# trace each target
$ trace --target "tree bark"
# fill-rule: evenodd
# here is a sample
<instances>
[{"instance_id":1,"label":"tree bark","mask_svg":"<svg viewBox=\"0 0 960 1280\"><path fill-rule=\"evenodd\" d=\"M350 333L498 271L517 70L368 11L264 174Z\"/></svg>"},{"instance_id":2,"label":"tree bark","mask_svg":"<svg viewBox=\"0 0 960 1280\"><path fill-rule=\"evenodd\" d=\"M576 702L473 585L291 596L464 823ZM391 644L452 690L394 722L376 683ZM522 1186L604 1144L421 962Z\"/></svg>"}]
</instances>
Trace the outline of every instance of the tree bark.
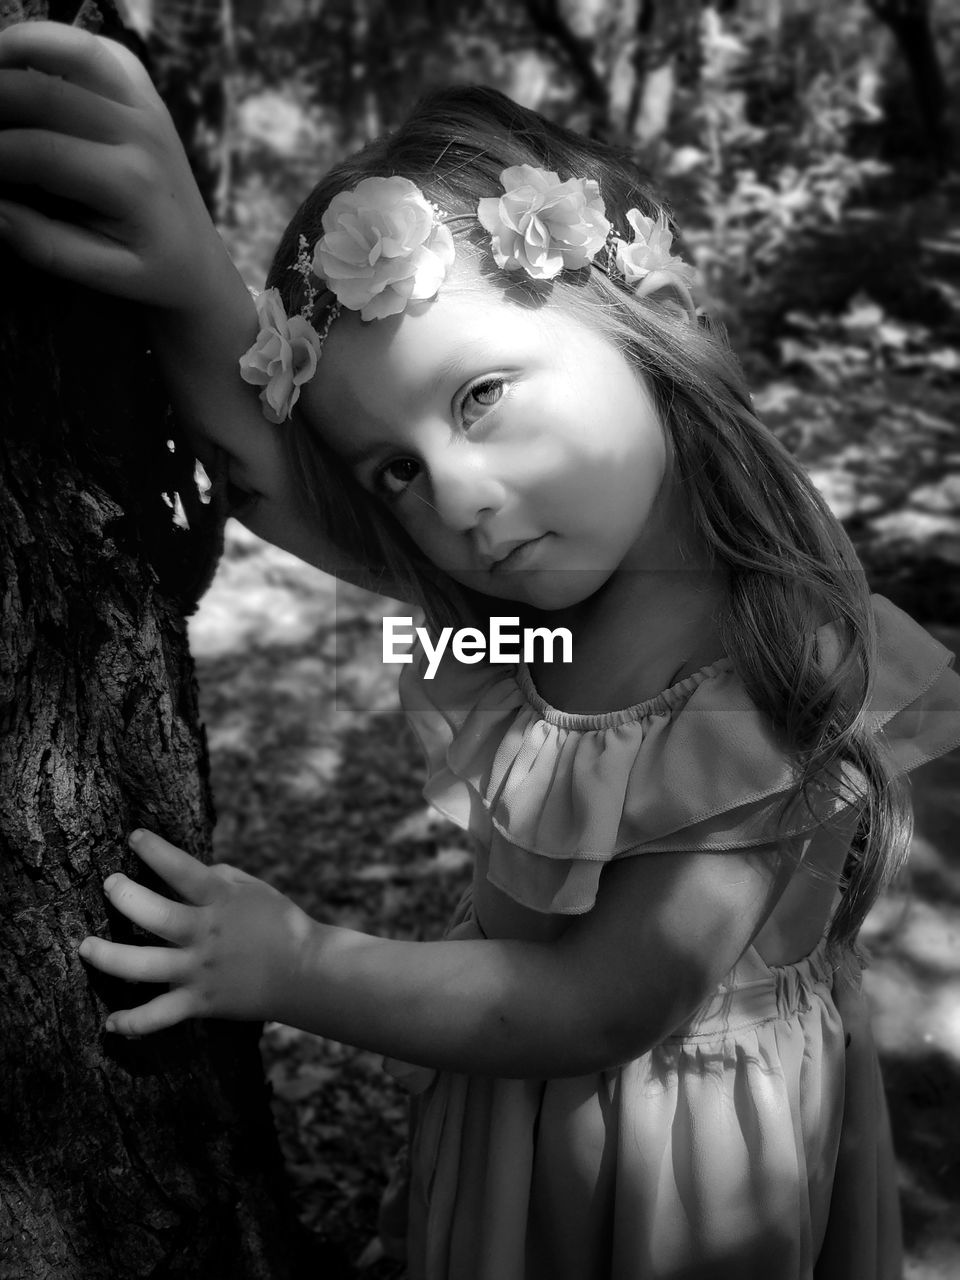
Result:
<instances>
[{"instance_id":1,"label":"tree bark","mask_svg":"<svg viewBox=\"0 0 960 1280\"><path fill-rule=\"evenodd\" d=\"M195 499L190 454L167 445L175 436L134 310L37 274L3 253L0 331L0 1280L124 1280L139 1276L236 1280L333 1275L307 1253L288 1202L257 1046L259 1027L197 1022L136 1042L103 1034L106 1011L144 1001L151 991L97 976L77 959L77 945L88 932L130 941L139 932L105 907L102 879L116 869L147 879L124 843L133 826L147 825L202 858L209 858L213 811L184 618L215 562L220 521ZM189 533L171 519L175 492L194 517Z\"/></svg>"}]
</instances>

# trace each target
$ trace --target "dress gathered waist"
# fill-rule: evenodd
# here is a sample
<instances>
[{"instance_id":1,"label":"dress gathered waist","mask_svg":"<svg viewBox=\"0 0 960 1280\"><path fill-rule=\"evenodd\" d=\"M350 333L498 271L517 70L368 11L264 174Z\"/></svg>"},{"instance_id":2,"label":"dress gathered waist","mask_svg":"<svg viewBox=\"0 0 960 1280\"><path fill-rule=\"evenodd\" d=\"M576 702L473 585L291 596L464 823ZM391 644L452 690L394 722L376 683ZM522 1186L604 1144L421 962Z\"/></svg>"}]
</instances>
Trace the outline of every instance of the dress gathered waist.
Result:
<instances>
[{"instance_id":1,"label":"dress gathered waist","mask_svg":"<svg viewBox=\"0 0 960 1280\"><path fill-rule=\"evenodd\" d=\"M830 953L825 936L810 954L798 961L782 965L768 965L752 945L746 950L724 981L699 1009L666 1039L665 1043L722 1038L766 1021L789 1019L808 1012L817 991L830 992L840 973L857 987L860 982L860 965L853 951L847 951L838 962Z\"/></svg>"}]
</instances>

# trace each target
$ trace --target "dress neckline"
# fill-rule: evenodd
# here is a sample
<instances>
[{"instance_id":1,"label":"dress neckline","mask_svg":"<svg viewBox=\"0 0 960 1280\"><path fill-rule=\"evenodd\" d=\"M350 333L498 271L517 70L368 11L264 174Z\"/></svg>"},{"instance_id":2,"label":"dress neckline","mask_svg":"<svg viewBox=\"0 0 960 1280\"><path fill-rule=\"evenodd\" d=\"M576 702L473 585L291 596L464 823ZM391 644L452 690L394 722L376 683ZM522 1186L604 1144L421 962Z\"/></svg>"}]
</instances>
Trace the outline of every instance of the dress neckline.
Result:
<instances>
[{"instance_id":1,"label":"dress neckline","mask_svg":"<svg viewBox=\"0 0 960 1280\"><path fill-rule=\"evenodd\" d=\"M705 681L734 670L733 661L726 656L700 668L656 695L625 708L601 713L577 713L564 711L549 704L537 690L528 664L522 661L516 669L516 682L524 698L538 713L543 720L560 728L584 731L614 728L652 716L668 714L687 700L691 693Z\"/></svg>"}]
</instances>

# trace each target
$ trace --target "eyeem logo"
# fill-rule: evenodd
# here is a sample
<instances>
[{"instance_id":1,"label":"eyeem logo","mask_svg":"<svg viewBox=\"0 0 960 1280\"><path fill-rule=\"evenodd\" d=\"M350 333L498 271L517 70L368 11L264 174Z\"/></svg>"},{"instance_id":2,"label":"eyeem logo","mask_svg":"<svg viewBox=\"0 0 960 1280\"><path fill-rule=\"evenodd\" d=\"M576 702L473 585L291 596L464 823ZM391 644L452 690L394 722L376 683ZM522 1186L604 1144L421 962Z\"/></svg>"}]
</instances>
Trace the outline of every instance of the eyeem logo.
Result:
<instances>
[{"instance_id":1,"label":"eyeem logo","mask_svg":"<svg viewBox=\"0 0 960 1280\"><path fill-rule=\"evenodd\" d=\"M560 663L572 662L572 635L568 629L561 627L552 630L542 627L507 630L519 627L519 617L494 617L489 620L489 638L479 628L467 627L456 630L449 626L442 629L435 646L426 628L413 627L413 617L383 617L383 661L405 663L413 662L412 652L398 652L398 646L410 646L415 638L419 639L429 662L424 678L432 680L449 645L456 660L466 664L476 664L486 659L492 663L515 664L522 660L527 663L537 660L536 641L542 642L543 662L554 662L554 644L559 640L561 648Z\"/></svg>"}]
</instances>

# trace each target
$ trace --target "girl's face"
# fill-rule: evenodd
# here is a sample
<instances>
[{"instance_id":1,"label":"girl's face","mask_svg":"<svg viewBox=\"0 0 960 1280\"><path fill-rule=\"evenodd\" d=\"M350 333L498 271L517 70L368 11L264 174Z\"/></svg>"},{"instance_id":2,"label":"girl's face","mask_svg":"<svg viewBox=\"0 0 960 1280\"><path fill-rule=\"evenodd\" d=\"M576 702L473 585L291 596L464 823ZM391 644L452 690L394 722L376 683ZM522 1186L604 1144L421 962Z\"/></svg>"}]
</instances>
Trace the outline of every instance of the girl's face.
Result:
<instances>
[{"instance_id":1,"label":"girl's face","mask_svg":"<svg viewBox=\"0 0 960 1280\"><path fill-rule=\"evenodd\" d=\"M304 389L303 410L363 486L389 509L428 558L458 582L487 595L550 610L573 606L587 599L620 570L661 567L655 562L661 538L659 493L666 469L666 442L651 395L619 350L579 321L553 308L528 309L485 287L464 292L449 282L434 302L412 306L402 315L363 324L354 313L343 313L330 328L314 380Z\"/></svg>"}]
</instances>

